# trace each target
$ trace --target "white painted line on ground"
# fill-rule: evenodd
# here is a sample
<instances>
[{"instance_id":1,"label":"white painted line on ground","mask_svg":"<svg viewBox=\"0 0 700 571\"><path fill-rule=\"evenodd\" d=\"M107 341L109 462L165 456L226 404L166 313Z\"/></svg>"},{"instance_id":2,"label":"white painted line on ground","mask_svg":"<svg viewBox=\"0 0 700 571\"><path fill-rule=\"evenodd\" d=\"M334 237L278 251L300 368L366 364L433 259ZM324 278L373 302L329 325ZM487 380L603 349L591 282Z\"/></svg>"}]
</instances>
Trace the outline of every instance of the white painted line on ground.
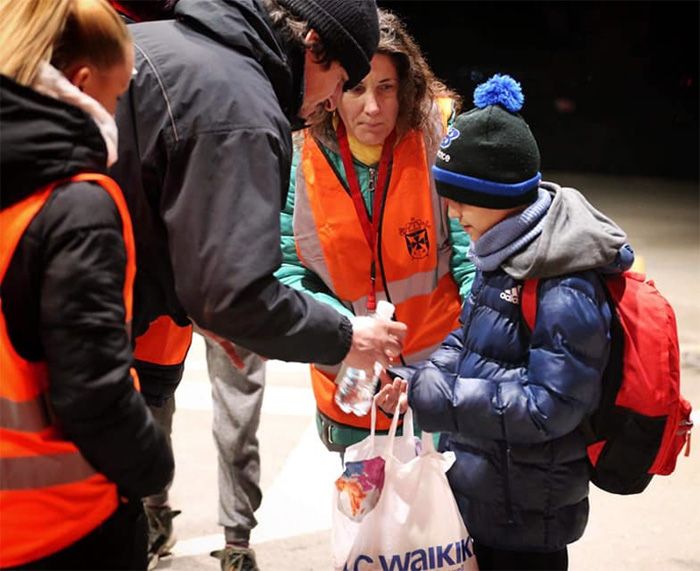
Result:
<instances>
[{"instance_id":1,"label":"white painted line on ground","mask_svg":"<svg viewBox=\"0 0 700 571\"><path fill-rule=\"evenodd\" d=\"M342 472L340 456L325 449L318 436L315 423L311 423L304 432L298 444L291 452L284 466L270 488L264 492L262 504L256 516L260 524L252 532L253 541L259 543L285 537L307 534L329 529L331 525L331 508L333 484Z\"/></svg>"},{"instance_id":2,"label":"white painted line on ground","mask_svg":"<svg viewBox=\"0 0 700 571\"><path fill-rule=\"evenodd\" d=\"M342 471L339 456L326 450L321 443L316 432L315 424L311 423L304 432L298 444L291 452L284 466L270 487L264 491L262 505L256 514L259 524L252 532L252 545L275 540L328 530L331 526L331 507L333 483ZM179 541L172 550L175 557L184 557L201 555L220 548L222 539L221 533Z\"/></svg>"},{"instance_id":3,"label":"white painted line on ground","mask_svg":"<svg viewBox=\"0 0 700 571\"><path fill-rule=\"evenodd\" d=\"M312 389L301 387L267 386L264 392L262 414L300 416L313 417L315 409L315 402ZM211 388L209 382L189 382L185 380L178 387L176 393L176 405L178 410L212 410Z\"/></svg>"},{"instance_id":4,"label":"white painted line on ground","mask_svg":"<svg viewBox=\"0 0 700 571\"><path fill-rule=\"evenodd\" d=\"M316 409L316 402L311 388L291 387L267 386L263 398L262 413L274 415L288 415L314 417Z\"/></svg>"},{"instance_id":5,"label":"white painted line on ground","mask_svg":"<svg viewBox=\"0 0 700 571\"><path fill-rule=\"evenodd\" d=\"M216 534L194 538L177 542L172 550L172 558L175 559L179 557L189 557L207 554L214 550L223 548L223 536L221 532ZM164 559L166 562L168 559Z\"/></svg>"},{"instance_id":6,"label":"white painted line on ground","mask_svg":"<svg viewBox=\"0 0 700 571\"><path fill-rule=\"evenodd\" d=\"M187 382L187 379L183 379L176 391L175 398L176 406L177 410L212 410L211 385L207 382Z\"/></svg>"}]
</instances>

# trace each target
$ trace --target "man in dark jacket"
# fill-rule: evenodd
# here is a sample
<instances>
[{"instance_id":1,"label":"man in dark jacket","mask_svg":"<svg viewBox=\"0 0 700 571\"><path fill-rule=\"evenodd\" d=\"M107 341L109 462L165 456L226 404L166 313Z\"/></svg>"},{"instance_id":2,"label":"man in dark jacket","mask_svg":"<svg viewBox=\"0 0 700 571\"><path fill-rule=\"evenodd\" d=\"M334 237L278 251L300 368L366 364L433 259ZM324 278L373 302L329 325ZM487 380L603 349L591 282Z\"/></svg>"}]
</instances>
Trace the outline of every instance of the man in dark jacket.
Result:
<instances>
[{"instance_id":1,"label":"man in dark jacket","mask_svg":"<svg viewBox=\"0 0 700 571\"><path fill-rule=\"evenodd\" d=\"M124 97L117 114L120 136L120 159L113 173L125 193L134 222L139 267L135 287L134 335L138 337L135 352L144 394L151 405L167 406L180 379L193 321L201 330L271 358L336 365L342 360L368 370L375 361L387 362L387 355L398 354L405 327L361 318L350 319L298 292L282 285L272 276L282 260L279 245L279 211L285 200L291 160L291 128L302 126L320 105L334 106L341 89L356 84L366 74L379 37L375 0L182 0L175 6L175 20L138 24L131 27L136 47L136 72L128 95ZM164 336L176 340L165 344Z\"/></svg>"}]
</instances>

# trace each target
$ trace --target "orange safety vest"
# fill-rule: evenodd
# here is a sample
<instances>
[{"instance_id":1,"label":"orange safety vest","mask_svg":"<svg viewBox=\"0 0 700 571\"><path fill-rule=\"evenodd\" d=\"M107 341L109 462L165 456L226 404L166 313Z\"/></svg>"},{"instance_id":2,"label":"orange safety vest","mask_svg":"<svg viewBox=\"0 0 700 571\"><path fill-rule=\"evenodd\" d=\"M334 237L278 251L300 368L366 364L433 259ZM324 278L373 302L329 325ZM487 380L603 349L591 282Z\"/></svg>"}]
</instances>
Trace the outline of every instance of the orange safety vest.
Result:
<instances>
[{"instance_id":1,"label":"orange safety vest","mask_svg":"<svg viewBox=\"0 0 700 571\"><path fill-rule=\"evenodd\" d=\"M5 318L0 306L0 568L11 567L46 557L63 549L90 533L116 510L119 501L116 485L92 467L72 442L66 439L52 413L47 393L49 381L46 362L30 362L19 356L14 349L8 334ZM59 182L55 182L1 212L0 281L4 278L10 261L23 234ZM131 221L124 198L117 184L109 176L87 173L71 177L70 182L88 181L98 183L113 199L121 216L127 256L126 272L123 292L127 324L131 321L133 280L135 275L135 252ZM132 369L133 380L138 388L138 382Z\"/></svg>"},{"instance_id":2,"label":"orange safety vest","mask_svg":"<svg viewBox=\"0 0 700 571\"><path fill-rule=\"evenodd\" d=\"M382 216L376 248L379 265L376 269L377 299L389 299L396 307L395 318L409 326L402 356L407 363L417 362L429 356L457 325L461 304L458 288L450 272L451 246L449 240L447 218L443 215L444 207L432 187L424 140L420 132L411 131L396 144L383 210L372 214ZM368 277L372 256L350 196L314 139L306 135L296 183L294 219L294 232L297 252L304 265L319 275L332 292L358 315L367 314L366 304L370 290ZM369 429L369 415L360 417L342 412L334 400L338 367L311 365L312 385L319 410L330 419L345 425ZM379 416L377 426L383 430L389 429L390 419Z\"/></svg>"},{"instance_id":3,"label":"orange safety vest","mask_svg":"<svg viewBox=\"0 0 700 571\"><path fill-rule=\"evenodd\" d=\"M193 329L192 325L180 326L175 323L170 316L163 315L150 323L149 327L143 334L136 338L134 352L135 360L164 366L177 365L183 364L192 341Z\"/></svg>"}]
</instances>

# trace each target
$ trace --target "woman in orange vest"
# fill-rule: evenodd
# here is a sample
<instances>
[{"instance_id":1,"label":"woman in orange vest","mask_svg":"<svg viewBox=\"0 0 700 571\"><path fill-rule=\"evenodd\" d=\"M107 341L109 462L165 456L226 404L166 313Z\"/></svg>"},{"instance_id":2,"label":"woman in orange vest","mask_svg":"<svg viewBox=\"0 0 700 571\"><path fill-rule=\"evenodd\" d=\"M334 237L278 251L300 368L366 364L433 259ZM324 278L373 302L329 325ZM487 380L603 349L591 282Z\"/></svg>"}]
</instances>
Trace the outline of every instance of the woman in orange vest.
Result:
<instances>
[{"instance_id":1,"label":"woman in orange vest","mask_svg":"<svg viewBox=\"0 0 700 571\"><path fill-rule=\"evenodd\" d=\"M121 190L103 173L116 159L117 135L112 113L131 79L134 52L128 30L105 0L24 0L0 4L0 119L3 125L0 152L0 221L2 236L0 243L0 524L0 569L146 569L146 525L140 498L161 488L172 476L173 460L162 433L149 414L131 370L132 356L129 332L135 259L131 223Z\"/></svg>"},{"instance_id":2,"label":"woman in orange vest","mask_svg":"<svg viewBox=\"0 0 700 571\"><path fill-rule=\"evenodd\" d=\"M380 42L369 73L359 85L342 94L336 113L322 111L318 122L298 140L287 203L281 218L284 262L277 275L283 283L306 291L347 315L367 315L381 298L396 305L395 318L409 325L400 364L410 366L426 358L457 325L462 299L470 287L475 269L466 256L470 240L458 224L449 220L445 202L438 197L429 170L459 98L435 78L417 46L396 16L380 9ZM310 372L318 410L317 423L320 437L329 450L341 451L366 436L370 417L344 413L334 402L338 367L313 365ZM379 417L378 429L388 429L389 418Z\"/></svg>"}]
</instances>

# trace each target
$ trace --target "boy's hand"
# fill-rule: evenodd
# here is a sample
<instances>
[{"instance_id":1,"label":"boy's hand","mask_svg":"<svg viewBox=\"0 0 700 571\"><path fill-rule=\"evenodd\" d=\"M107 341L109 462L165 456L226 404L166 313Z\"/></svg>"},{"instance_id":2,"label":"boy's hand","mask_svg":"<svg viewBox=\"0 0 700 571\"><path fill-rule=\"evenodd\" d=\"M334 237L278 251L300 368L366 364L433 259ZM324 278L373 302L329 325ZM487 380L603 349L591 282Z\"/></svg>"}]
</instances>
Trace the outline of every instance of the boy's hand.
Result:
<instances>
[{"instance_id":1,"label":"boy's hand","mask_svg":"<svg viewBox=\"0 0 700 571\"><path fill-rule=\"evenodd\" d=\"M393 415L396 410L397 401L400 403L399 408L399 414L405 413L408 407L407 390L407 381L397 376L392 382L385 384L375 397L377 405L386 413Z\"/></svg>"}]
</instances>

